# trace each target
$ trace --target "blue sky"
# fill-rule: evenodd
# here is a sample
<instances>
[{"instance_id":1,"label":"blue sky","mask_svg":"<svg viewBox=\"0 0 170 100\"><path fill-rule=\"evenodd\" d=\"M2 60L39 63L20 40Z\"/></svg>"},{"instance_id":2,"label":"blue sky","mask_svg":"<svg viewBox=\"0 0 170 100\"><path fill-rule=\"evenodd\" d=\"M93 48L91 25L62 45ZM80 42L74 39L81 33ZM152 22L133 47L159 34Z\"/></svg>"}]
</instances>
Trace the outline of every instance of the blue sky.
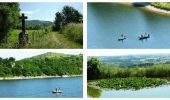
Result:
<instances>
[{"instance_id":1,"label":"blue sky","mask_svg":"<svg viewBox=\"0 0 170 100\"><path fill-rule=\"evenodd\" d=\"M30 57L34 56L48 52L60 53L69 54L76 54L76 55L81 53L81 54L83 53L79 50L56 50L52 49L54 50L50 49L38 49L40 50L32 49L27 50L29 49L19 49L21 50L13 49L14 50L7 49L3 49L5 50L0 50L0 57L4 58L13 57L17 60L20 60L21 59Z\"/></svg>"},{"instance_id":2,"label":"blue sky","mask_svg":"<svg viewBox=\"0 0 170 100\"><path fill-rule=\"evenodd\" d=\"M55 13L59 11L62 11L62 8L67 5L70 6L74 7L76 9L83 14L83 3L77 2L78 3L72 2L66 3L60 2L56 3L58 2L47 3L45 2L39 3L36 2L32 3L20 3L20 5L21 13L25 13L26 16L28 16L28 20L41 20L50 21L54 21L55 17Z\"/></svg>"}]
</instances>

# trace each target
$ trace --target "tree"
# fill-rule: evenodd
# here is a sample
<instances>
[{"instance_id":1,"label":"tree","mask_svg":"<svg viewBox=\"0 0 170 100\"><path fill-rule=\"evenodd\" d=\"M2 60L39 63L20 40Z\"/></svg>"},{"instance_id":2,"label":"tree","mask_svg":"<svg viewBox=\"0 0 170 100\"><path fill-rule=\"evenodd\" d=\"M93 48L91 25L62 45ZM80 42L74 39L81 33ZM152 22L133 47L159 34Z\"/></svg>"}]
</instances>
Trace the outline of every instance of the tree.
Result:
<instances>
[{"instance_id":1,"label":"tree","mask_svg":"<svg viewBox=\"0 0 170 100\"><path fill-rule=\"evenodd\" d=\"M13 69L12 67L12 71L13 75L18 76L22 76L23 74L23 70L22 66L17 64Z\"/></svg>"},{"instance_id":2,"label":"tree","mask_svg":"<svg viewBox=\"0 0 170 100\"><path fill-rule=\"evenodd\" d=\"M74 8L70 6L64 6L62 12L57 12L56 15L54 23L54 25L53 29L57 31L61 30L63 26L69 23L81 23L82 21L83 16L79 11Z\"/></svg>"},{"instance_id":3,"label":"tree","mask_svg":"<svg viewBox=\"0 0 170 100\"><path fill-rule=\"evenodd\" d=\"M100 74L99 76L100 72L98 67L100 66L100 61L96 58L90 58L92 59L88 60L87 65L87 74L88 74L87 78L88 80L92 79L96 79L99 78Z\"/></svg>"},{"instance_id":4,"label":"tree","mask_svg":"<svg viewBox=\"0 0 170 100\"><path fill-rule=\"evenodd\" d=\"M0 77L4 77L5 75L3 66L0 65Z\"/></svg>"},{"instance_id":5,"label":"tree","mask_svg":"<svg viewBox=\"0 0 170 100\"><path fill-rule=\"evenodd\" d=\"M55 25L54 30L59 31L62 27L63 20L63 16L62 13L58 12L57 11L55 19L54 24Z\"/></svg>"},{"instance_id":6,"label":"tree","mask_svg":"<svg viewBox=\"0 0 170 100\"><path fill-rule=\"evenodd\" d=\"M82 14L78 12L79 11L70 6L64 6L63 10L62 11L64 20L64 24L73 23L80 23L82 19Z\"/></svg>"},{"instance_id":7,"label":"tree","mask_svg":"<svg viewBox=\"0 0 170 100\"><path fill-rule=\"evenodd\" d=\"M0 3L0 43L7 43L7 39L8 33L10 29L16 27L18 25L19 21L19 15L20 17L19 13L20 13L19 3Z\"/></svg>"}]
</instances>

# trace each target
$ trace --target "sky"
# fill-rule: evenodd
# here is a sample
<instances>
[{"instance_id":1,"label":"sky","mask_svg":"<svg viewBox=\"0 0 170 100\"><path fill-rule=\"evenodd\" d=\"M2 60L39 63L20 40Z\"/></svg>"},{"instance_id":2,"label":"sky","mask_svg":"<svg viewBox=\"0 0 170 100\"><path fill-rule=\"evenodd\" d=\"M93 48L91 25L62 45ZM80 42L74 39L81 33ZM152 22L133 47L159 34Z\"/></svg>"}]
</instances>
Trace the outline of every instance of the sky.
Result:
<instances>
[{"instance_id":1,"label":"sky","mask_svg":"<svg viewBox=\"0 0 170 100\"><path fill-rule=\"evenodd\" d=\"M19 50L15 49L11 50L7 49L1 49L0 52L0 57L5 58L13 57L17 60L24 59L22 58L26 58L38 55L49 52L58 53L71 54L75 54L76 55L81 53L81 54L83 53L79 50L61 50L47 49L37 49L39 50L33 49L21 49Z\"/></svg>"},{"instance_id":2,"label":"sky","mask_svg":"<svg viewBox=\"0 0 170 100\"><path fill-rule=\"evenodd\" d=\"M21 2L20 5L21 13L24 13L28 18L28 20L39 20L50 21L54 21L55 17L55 13L59 11L62 11L62 8L67 5L70 6L74 7L76 9L81 13L83 14L83 3L77 2L71 2L67 3L63 2L52 2L48 3L46 2L38 3L36 2L32 3L26 2L28 3Z\"/></svg>"}]
</instances>

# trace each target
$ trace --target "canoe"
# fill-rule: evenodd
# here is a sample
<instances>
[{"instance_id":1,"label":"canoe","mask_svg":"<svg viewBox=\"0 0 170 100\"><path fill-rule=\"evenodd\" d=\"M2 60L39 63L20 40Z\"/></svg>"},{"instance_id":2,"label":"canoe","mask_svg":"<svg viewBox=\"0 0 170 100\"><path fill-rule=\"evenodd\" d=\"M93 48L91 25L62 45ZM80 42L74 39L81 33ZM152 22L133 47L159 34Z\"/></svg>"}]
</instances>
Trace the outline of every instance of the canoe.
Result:
<instances>
[{"instance_id":1,"label":"canoe","mask_svg":"<svg viewBox=\"0 0 170 100\"><path fill-rule=\"evenodd\" d=\"M63 93L63 91L59 90L60 91L53 90L52 93Z\"/></svg>"},{"instance_id":2,"label":"canoe","mask_svg":"<svg viewBox=\"0 0 170 100\"><path fill-rule=\"evenodd\" d=\"M124 38L119 38L118 41L122 41L126 39L126 37L122 37Z\"/></svg>"},{"instance_id":3,"label":"canoe","mask_svg":"<svg viewBox=\"0 0 170 100\"><path fill-rule=\"evenodd\" d=\"M148 36L142 36L144 37L139 36L139 38L138 36L139 40L147 39L150 38L150 35L146 35Z\"/></svg>"}]
</instances>

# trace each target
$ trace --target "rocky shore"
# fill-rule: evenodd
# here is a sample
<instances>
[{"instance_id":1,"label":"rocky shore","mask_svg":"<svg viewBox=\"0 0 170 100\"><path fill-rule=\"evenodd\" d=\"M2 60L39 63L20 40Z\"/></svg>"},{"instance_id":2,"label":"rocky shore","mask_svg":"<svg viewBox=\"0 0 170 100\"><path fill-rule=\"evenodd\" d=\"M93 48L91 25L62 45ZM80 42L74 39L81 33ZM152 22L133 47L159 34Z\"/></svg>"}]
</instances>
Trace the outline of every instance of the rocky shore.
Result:
<instances>
[{"instance_id":1,"label":"rocky shore","mask_svg":"<svg viewBox=\"0 0 170 100\"><path fill-rule=\"evenodd\" d=\"M7 77L0 77L0 80L22 80L31 79L35 79L48 78L56 78L69 77L79 77L84 75L63 75L61 76L30 76L24 77L26 76L21 76Z\"/></svg>"}]
</instances>

